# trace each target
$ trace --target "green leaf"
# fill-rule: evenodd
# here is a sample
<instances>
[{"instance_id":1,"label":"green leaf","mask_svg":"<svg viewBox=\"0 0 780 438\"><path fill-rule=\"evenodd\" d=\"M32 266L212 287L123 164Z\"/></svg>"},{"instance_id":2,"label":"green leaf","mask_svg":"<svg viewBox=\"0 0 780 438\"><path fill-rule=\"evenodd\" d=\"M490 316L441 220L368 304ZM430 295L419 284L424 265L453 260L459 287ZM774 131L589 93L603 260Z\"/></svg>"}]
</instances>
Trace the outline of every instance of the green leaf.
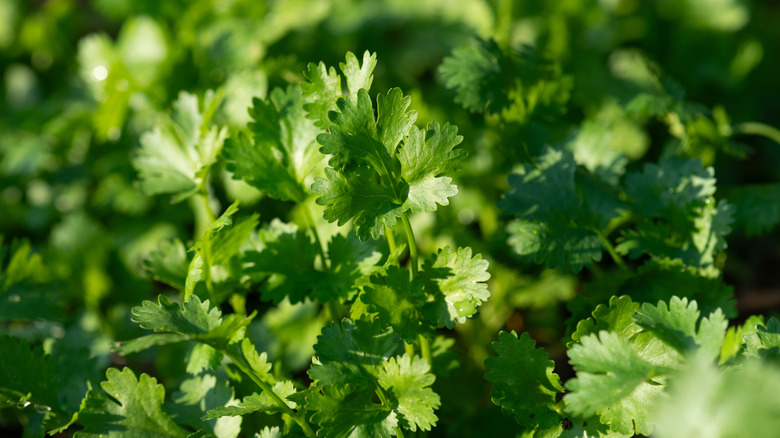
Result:
<instances>
[{"instance_id":1,"label":"green leaf","mask_svg":"<svg viewBox=\"0 0 780 438\"><path fill-rule=\"evenodd\" d=\"M407 353L402 356L390 358L384 365L378 376L378 384L392 396L392 403L400 421L403 427L414 432L419 428L424 431L431 430L438 420L434 412L440 405L439 396L429 387L435 382L435 376L430 373L430 366L426 360L418 356L410 357Z\"/></svg>"},{"instance_id":2,"label":"green leaf","mask_svg":"<svg viewBox=\"0 0 780 438\"><path fill-rule=\"evenodd\" d=\"M398 184L402 189L399 193L390 188L376 183L374 173L370 168L363 166L357 166L341 173L331 168L325 169L326 179L317 178L312 187L312 191L320 195L316 202L326 207L323 217L330 222L337 222L340 227L352 219L360 240L366 240L370 237L376 240L383 235L385 227L392 228L405 210L399 197L405 198L409 188L402 182Z\"/></svg>"},{"instance_id":3,"label":"green leaf","mask_svg":"<svg viewBox=\"0 0 780 438\"><path fill-rule=\"evenodd\" d=\"M329 326L323 328L315 346L316 355L308 374L320 386L332 385L341 386L349 384L361 388L374 386L376 377L382 368L384 363L393 353L397 347L394 333L390 330L383 330L380 320L370 321L359 320L354 323L348 319L344 319L340 326L334 322Z\"/></svg>"},{"instance_id":4,"label":"green leaf","mask_svg":"<svg viewBox=\"0 0 780 438\"><path fill-rule=\"evenodd\" d=\"M736 205L735 219L739 229L744 230L746 235L751 236L763 234L773 229L780 221L780 184L765 184L761 185L742 185L728 194L729 199Z\"/></svg>"},{"instance_id":5,"label":"green leaf","mask_svg":"<svg viewBox=\"0 0 780 438\"><path fill-rule=\"evenodd\" d=\"M422 130L409 125L401 133L408 132L404 138L404 143L398 156L401 162L403 179L409 184L409 195L403 206L413 212L431 212L437 210L437 204L444 205L450 204L448 198L457 195L457 187L451 183L452 179L448 176L443 176L459 169L460 164L464 161L467 155L466 150L454 148L462 142L462 137L457 134L457 128L448 124L441 126L435 121L427 126L426 130Z\"/></svg>"},{"instance_id":6,"label":"green leaf","mask_svg":"<svg viewBox=\"0 0 780 438\"><path fill-rule=\"evenodd\" d=\"M162 385L157 384L157 380L143 373L138 380L134 373L128 368L121 370L109 368L106 373L107 380L100 383L105 392L97 390L88 391L77 420L85 428L76 433L76 437L97 437L101 436L118 437L187 437L189 433L176 424L163 407L165 391Z\"/></svg>"},{"instance_id":7,"label":"green leaf","mask_svg":"<svg viewBox=\"0 0 780 438\"><path fill-rule=\"evenodd\" d=\"M208 420L228 416L240 416L259 411L271 414L281 412L281 408L276 403L273 398L265 392L253 394L244 398L241 402L233 406L228 406L216 407L208 411L202 420ZM292 381L286 380L275 383L272 389L282 400L286 400L286 404L292 409L296 409L297 405L292 401L287 400L287 397L295 393L296 391Z\"/></svg>"},{"instance_id":8,"label":"green leaf","mask_svg":"<svg viewBox=\"0 0 780 438\"><path fill-rule=\"evenodd\" d=\"M262 353L258 353L257 350L252 342L249 338L244 338L241 342L240 348L243 356L252 370L265 381L272 384L274 383L274 379L270 372L271 372L272 364L268 362L267 355L265 351Z\"/></svg>"},{"instance_id":9,"label":"green leaf","mask_svg":"<svg viewBox=\"0 0 780 438\"><path fill-rule=\"evenodd\" d=\"M234 178L243 180L275 199L290 200L299 203L306 199L309 178L313 175L319 174L324 166L324 156L320 153L316 137L320 130L304 115L302 91L299 86L290 86L285 90L276 88L265 101L255 98L249 112L253 120L249 125L253 135L253 142L241 134L226 143L224 153L227 160L227 169L232 172Z\"/></svg>"},{"instance_id":10,"label":"green leaf","mask_svg":"<svg viewBox=\"0 0 780 438\"><path fill-rule=\"evenodd\" d=\"M306 400L308 410L313 412L311 420L320 426L318 436L338 438L391 438L394 434L394 429L398 424L398 420L394 411L389 407L374 403L373 399L375 395L373 390L355 390L347 384L341 387L328 386L312 393Z\"/></svg>"},{"instance_id":11,"label":"green leaf","mask_svg":"<svg viewBox=\"0 0 780 438\"><path fill-rule=\"evenodd\" d=\"M727 318L734 318L737 314L735 306L733 287L727 285L720 279L702 277L695 268L687 267L681 260L652 259L643 265L633 274L616 272L597 280L585 284L583 293L578 294L567 306L572 315L568 323L575 324L582 319L587 318L592 310L599 304L606 304L613 295L627 295L636 303L657 303L661 301L668 301L674 296L684 292L689 300L696 300L704 314L710 314L720 308Z\"/></svg>"},{"instance_id":12,"label":"green leaf","mask_svg":"<svg viewBox=\"0 0 780 438\"><path fill-rule=\"evenodd\" d=\"M648 384L646 380L650 378L655 367L638 356L629 340L620 337L614 333L603 331L584 337L567 351L571 362L578 375L567 382L566 386L571 392L564 397L568 410L576 415L589 416L600 413L602 423L610 425L611 429L623 433L648 433L651 429L647 412L643 406L663 387Z\"/></svg>"},{"instance_id":13,"label":"green leaf","mask_svg":"<svg viewBox=\"0 0 780 438\"><path fill-rule=\"evenodd\" d=\"M771 361L776 363L780 363L780 321L773 316L766 324L759 324L755 326L755 332L744 335L745 350L744 354L749 357L755 357Z\"/></svg>"},{"instance_id":14,"label":"green leaf","mask_svg":"<svg viewBox=\"0 0 780 438\"><path fill-rule=\"evenodd\" d=\"M318 299L322 302L339 299L352 299L359 286L367 284L369 275L378 269L377 263L384 257L374 241L360 241L355 233L351 232L346 236L339 234L333 236L328 244L327 252L330 264L328 285L330 289L317 294Z\"/></svg>"},{"instance_id":15,"label":"green leaf","mask_svg":"<svg viewBox=\"0 0 780 438\"><path fill-rule=\"evenodd\" d=\"M124 342L115 349L121 354L130 354L153 346L192 340L202 342L216 349L221 350L241 339L245 329L257 313L246 316L231 313L223 318L219 309L215 307L210 309L209 301L201 302L197 295L193 295L191 300L180 305L173 303L163 295L159 295L157 304L150 301L144 301L141 306L137 306L131 309L133 316L132 320L138 323L143 328L165 333L147 336Z\"/></svg>"},{"instance_id":16,"label":"green leaf","mask_svg":"<svg viewBox=\"0 0 780 438\"><path fill-rule=\"evenodd\" d=\"M437 327L444 327L451 328L457 323L464 323L467 318L475 314L477 307L489 298L490 294L486 282L491 276L487 271L489 264L479 253L472 257L472 251L469 247L454 249L448 246L439 250L435 257L426 260L421 271L420 276L426 284L426 293L433 297L433 301L428 302L423 309L424 315Z\"/></svg>"},{"instance_id":17,"label":"green leaf","mask_svg":"<svg viewBox=\"0 0 780 438\"><path fill-rule=\"evenodd\" d=\"M743 345L746 343L745 338L755 334L758 326L765 326L764 317L761 315L752 315L740 326L733 326L728 328L723 344L721 348L719 366L735 358L743 352Z\"/></svg>"},{"instance_id":18,"label":"green leaf","mask_svg":"<svg viewBox=\"0 0 780 438\"><path fill-rule=\"evenodd\" d=\"M259 219L257 214L242 218L234 223L232 217L238 210L238 200L226 209L224 213L213 222L191 249L195 254L189 266L185 286L184 301L189 300L193 293L196 283L202 280L212 281L210 274L212 266L225 265L235 256L239 254L242 244L257 226Z\"/></svg>"},{"instance_id":19,"label":"green leaf","mask_svg":"<svg viewBox=\"0 0 780 438\"><path fill-rule=\"evenodd\" d=\"M165 295L159 295L157 304L147 300L143 302L141 306L134 307L131 312L134 316L131 321L138 323L142 328L159 332L175 333L189 335L196 335L205 333L219 326L222 321L220 310L215 307L211 308L208 300L202 303L197 296L193 296L190 301L180 304L172 303Z\"/></svg>"},{"instance_id":20,"label":"green leaf","mask_svg":"<svg viewBox=\"0 0 780 438\"><path fill-rule=\"evenodd\" d=\"M371 277L370 285L364 288L364 293L360 295L360 299L367 305L370 312L378 314L380 321L392 327L395 332L408 343L415 343L419 335L430 330L421 310L426 300L422 282L411 280L408 272L402 270L397 266L391 266L381 275L376 275Z\"/></svg>"},{"instance_id":21,"label":"green leaf","mask_svg":"<svg viewBox=\"0 0 780 438\"><path fill-rule=\"evenodd\" d=\"M275 426L273 427L265 426L260 432L255 435L255 438L284 438L279 427Z\"/></svg>"},{"instance_id":22,"label":"green leaf","mask_svg":"<svg viewBox=\"0 0 780 438\"><path fill-rule=\"evenodd\" d=\"M609 305L600 304L592 311L592 316L580 321L577 325L576 331L571 336L572 341L577 342L587 335L596 334L601 331L607 331L614 332L623 338L628 339L642 329L634 323L633 317L635 313L641 305L632 301L630 297L626 296L617 297L613 296L609 301Z\"/></svg>"},{"instance_id":23,"label":"green leaf","mask_svg":"<svg viewBox=\"0 0 780 438\"><path fill-rule=\"evenodd\" d=\"M195 344L187 360L186 372L192 375L199 375L203 370L213 371L217 369L221 364L223 358L223 354L209 345L203 344Z\"/></svg>"},{"instance_id":24,"label":"green leaf","mask_svg":"<svg viewBox=\"0 0 780 438\"><path fill-rule=\"evenodd\" d=\"M351 52L347 52L345 59L346 63L340 63L339 66L345 77L347 82L347 87L350 95L353 99L360 89L370 90L373 80L373 71L376 65L376 55L367 51L363 53L362 66L359 62L356 56Z\"/></svg>"},{"instance_id":25,"label":"green leaf","mask_svg":"<svg viewBox=\"0 0 780 438\"><path fill-rule=\"evenodd\" d=\"M218 380L214 375L206 375L190 378L181 383L179 390L172 395L173 403L166 404L167 409L178 423L192 427L197 430L208 430L217 438L236 438L240 432L242 417L210 419L206 420L200 419L209 411L219 407L234 406L237 402L234 398L233 390L226 380Z\"/></svg>"},{"instance_id":26,"label":"green leaf","mask_svg":"<svg viewBox=\"0 0 780 438\"><path fill-rule=\"evenodd\" d=\"M261 288L263 300L271 300L276 304L287 298L294 304L314 297L314 290L323 287L327 279L327 274L315 268L315 262L319 250L316 243L303 231L299 230L294 226L289 226L277 221L265 227L261 233L265 246L260 252L248 251L244 258L244 262L248 264L245 272L271 274Z\"/></svg>"},{"instance_id":27,"label":"green leaf","mask_svg":"<svg viewBox=\"0 0 780 438\"><path fill-rule=\"evenodd\" d=\"M394 158L398 141L409 129L416 118L416 113L406 111L411 99L400 97L402 93L399 89L392 89L387 94L387 98L382 99L383 105L377 109L383 111L378 114L383 123L379 126L374 116L374 108L368 92L362 89L358 92L356 101L340 98L337 102L338 111L330 113L331 125L328 133L321 134L316 138L322 147L320 152L333 155L329 162L332 167L341 167L345 165L368 164L385 177L398 167ZM404 131L386 131L389 129L404 129ZM385 130L379 132L380 127Z\"/></svg>"},{"instance_id":28,"label":"green leaf","mask_svg":"<svg viewBox=\"0 0 780 438\"><path fill-rule=\"evenodd\" d=\"M523 46L511 51L502 49L494 40L477 40L455 49L452 54L444 59L439 70L448 88L454 88L456 92L455 100L469 110L501 115L505 119L525 123L534 116L549 118L564 113L572 85L572 79L562 76L560 66L545 59L528 46Z\"/></svg>"},{"instance_id":29,"label":"green leaf","mask_svg":"<svg viewBox=\"0 0 780 438\"><path fill-rule=\"evenodd\" d=\"M656 426L653 436L661 438L702 436L717 438L740 436L762 438L774 437L780 428L780 418L777 407L780 390L780 373L776 368L761 362L750 360L740 366L724 369L714 367L708 357L697 357L669 383L669 389L652 405Z\"/></svg>"},{"instance_id":30,"label":"green leaf","mask_svg":"<svg viewBox=\"0 0 780 438\"><path fill-rule=\"evenodd\" d=\"M3 245L3 238L0 234L0 303L0 321L28 321L42 319L53 321L63 320L63 303L62 296L57 285L51 283L52 276L44 265L41 254L34 252L29 242L22 240L13 240L10 245ZM6 254L10 255L6 264Z\"/></svg>"},{"instance_id":31,"label":"green leaf","mask_svg":"<svg viewBox=\"0 0 780 438\"><path fill-rule=\"evenodd\" d=\"M214 111L208 108L202 113L199 108L197 96L182 92L174 103L170 119L166 119L153 131L144 133L140 139L141 147L133 160L133 165L139 173L141 190L150 195L168 193L173 195L172 202L179 202L195 194L204 183L203 177L210 167L216 160L227 134L227 128L219 129L215 126L209 126L210 121L206 114ZM219 102L219 98L212 98L210 104L216 106Z\"/></svg>"},{"instance_id":32,"label":"green leaf","mask_svg":"<svg viewBox=\"0 0 780 438\"><path fill-rule=\"evenodd\" d=\"M471 111L483 111L498 112L508 104L501 79L501 73L507 62L498 45L491 40L456 48L451 56L446 57L440 67L440 71L445 81L445 85L456 90L455 100Z\"/></svg>"},{"instance_id":33,"label":"green leaf","mask_svg":"<svg viewBox=\"0 0 780 438\"><path fill-rule=\"evenodd\" d=\"M715 360L720 351L726 334L727 322L719 308L708 318L702 320L697 333L697 325L700 313L696 301L689 302L687 298L672 297L668 305L662 301L655 306L645 302L633 318L637 324L645 330L652 333L663 342L684 354L702 347L703 354Z\"/></svg>"},{"instance_id":34,"label":"green leaf","mask_svg":"<svg viewBox=\"0 0 780 438\"><path fill-rule=\"evenodd\" d=\"M343 96L341 78L333 67L327 69L323 62L316 64L309 64L304 74L306 81L301 84L302 93L307 103L304 106L308 118L314 120L315 125L322 130L328 129L331 124L328 113L336 109L336 101ZM369 91L373 78L373 71L376 64L376 54L371 54L367 51L363 54L362 67L353 53L348 52L346 56L346 63L340 63L340 69L345 74L350 99L354 101L360 88Z\"/></svg>"},{"instance_id":35,"label":"green leaf","mask_svg":"<svg viewBox=\"0 0 780 438\"><path fill-rule=\"evenodd\" d=\"M716 255L726 247L725 236L730 233L734 207L722 200L717 206L712 197L716 191L713 168L703 168L700 161L680 158L663 158L658 165L650 163L645 165L643 172L629 174L626 179L626 192L632 199L640 219L635 230L625 231L616 249L622 254L629 254L633 259L643 254L682 260L687 265L701 269L704 274L712 276L718 274L714 264Z\"/></svg>"},{"instance_id":36,"label":"green leaf","mask_svg":"<svg viewBox=\"0 0 780 438\"><path fill-rule=\"evenodd\" d=\"M501 331L498 336L498 341L492 343L493 349L498 353L498 357L489 357L484 361L488 372L484 375L487 381L495 383L491 398L493 403L512 415L520 425L529 429L554 427L561 419L556 408L556 394L564 392L560 379L554 372L554 363L544 349L536 348L536 344L526 332L518 338L516 333Z\"/></svg>"},{"instance_id":37,"label":"green leaf","mask_svg":"<svg viewBox=\"0 0 780 438\"><path fill-rule=\"evenodd\" d=\"M518 254L531 256L533 261L537 263L543 263L552 268L570 266L577 273L584 267L601 260L603 248L603 243L592 231L569 228L555 229L547 224L520 220L512 220L506 228L509 234L508 243Z\"/></svg>"},{"instance_id":38,"label":"green leaf","mask_svg":"<svg viewBox=\"0 0 780 438\"><path fill-rule=\"evenodd\" d=\"M149 277L173 287L180 291L184 291L188 269L187 252L185 247L180 239L161 242L158 248L149 254L148 258L143 261L143 267Z\"/></svg>"},{"instance_id":39,"label":"green leaf","mask_svg":"<svg viewBox=\"0 0 780 438\"><path fill-rule=\"evenodd\" d=\"M622 205L613 192L589 178L580 178L580 184L575 184L576 165L572 154L567 151L559 151L548 147L536 161L536 166L524 165L509 177L510 188L504 195L499 207L511 214L517 214L519 219L510 223L508 228L510 245L520 254L533 256L536 262L546 264L550 267L569 266L576 271L593 262L601 260L603 244L597 233L604 229L612 218L617 217Z\"/></svg>"},{"instance_id":40,"label":"green leaf","mask_svg":"<svg viewBox=\"0 0 780 438\"><path fill-rule=\"evenodd\" d=\"M57 400L59 389L55 382L55 363L50 356L45 354L41 347L32 347L26 340L2 334L0 338L0 382L0 406L6 407L16 405L23 408L28 402L45 409L59 410L59 404Z\"/></svg>"}]
</instances>

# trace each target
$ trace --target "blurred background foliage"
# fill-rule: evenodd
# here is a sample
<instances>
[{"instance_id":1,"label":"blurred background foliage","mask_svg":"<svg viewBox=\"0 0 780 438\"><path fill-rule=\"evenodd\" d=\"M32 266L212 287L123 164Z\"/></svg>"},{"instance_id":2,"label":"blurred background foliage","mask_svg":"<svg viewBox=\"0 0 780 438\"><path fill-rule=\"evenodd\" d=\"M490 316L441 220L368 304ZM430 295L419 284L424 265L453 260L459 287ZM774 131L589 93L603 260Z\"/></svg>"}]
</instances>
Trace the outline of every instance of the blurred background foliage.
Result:
<instances>
[{"instance_id":1,"label":"blurred background foliage","mask_svg":"<svg viewBox=\"0 0 780 438\"><path fill-rule=\"evenodd\" d=\"M447 382L480 382L490 343L501 328L530 332L558 363L562 377L567 378L563 343L566 305L599 270L578 273L542 267L514 254L507 244L506 218L496 206L507 186L507 174L551 144L564 144L586 168L612 179L668 155L690 156L715 169L720 195L737 205L735 230L730 236L728 258L717 261L728 283L734 285L740 316L780 310L780 285L775 272L780 263L780 132L770 127L780 125L780 2L752 0L559 0L537 1L485 0L168 0L0 0L0 232L4 237L0 261L0 331L42 344L47 352L72 352L57 357L78 362L81 381L98 383L105 368L128 360L109 353L112 343L140 333L130 322L129 308L170 288L147 277L143 262L163 242L176 237L188 243L209 224L198 202L171 203L169 197L143 195L133 164L142 134L159 125L182 90L204 97L208 90L219 90L222 99L212 119L233 134L245 130L252 97L265 97L273 87L299 83L308 62L336 65L347 53L377 52L374 91L400 86L411 97L421 125L435 119L457 124L470 158L458 178L459 195L436 213L412 218L424 253L447 244L468 245L491 261L490 299L475 318L438 341L440 349L454 341L459 360L434 366L448 372L435 386L444 401L438 435L489 436L514 420L498 415L483 383L451 385ZM246 305L264 312L251 329L272 360L282 359L287 373L301 373L309 364L312 345L325 320L313 303L272 307L251 290ZM219 211L241 197L243 214L259 213L262 225L274 220L301 221L292 204L273 200L229 176L219 161L209 183L212 201ZM135 357L135 366L173 385L185 375L180 354ZM0 409L0 431L4 435L37 418L35 412ZM78 404L85 385L78 384L61 397L67 405ZM14 261L25 266L25 276L9 277ZM13 288L26 284L24 298Z\"/></svg>"}]
</instances>

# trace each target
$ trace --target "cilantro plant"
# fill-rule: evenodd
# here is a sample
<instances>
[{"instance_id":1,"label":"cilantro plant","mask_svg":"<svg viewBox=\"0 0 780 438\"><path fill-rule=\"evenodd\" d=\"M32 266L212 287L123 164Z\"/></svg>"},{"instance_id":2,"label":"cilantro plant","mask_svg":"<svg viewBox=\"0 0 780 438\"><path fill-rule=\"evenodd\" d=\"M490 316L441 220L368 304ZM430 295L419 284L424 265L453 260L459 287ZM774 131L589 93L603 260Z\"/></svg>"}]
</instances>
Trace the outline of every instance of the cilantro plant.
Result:
<instances>
[{"instance_id":1,"label":"cilantro plant","mask_svg":"<svg viewBox=\"0 0 780 438\"><path fill-rule=\"evenodd\" d=\"M780 208L777 114L777 62L779 10L761 2L680 0L676 2L459 0L410 2L203 0L172 2L114 0L29 2L0 0L0 335L0 436L125 437L601 437L773 437L778 429L780 333L775 276Z\"/></svg>"}]
</instances>

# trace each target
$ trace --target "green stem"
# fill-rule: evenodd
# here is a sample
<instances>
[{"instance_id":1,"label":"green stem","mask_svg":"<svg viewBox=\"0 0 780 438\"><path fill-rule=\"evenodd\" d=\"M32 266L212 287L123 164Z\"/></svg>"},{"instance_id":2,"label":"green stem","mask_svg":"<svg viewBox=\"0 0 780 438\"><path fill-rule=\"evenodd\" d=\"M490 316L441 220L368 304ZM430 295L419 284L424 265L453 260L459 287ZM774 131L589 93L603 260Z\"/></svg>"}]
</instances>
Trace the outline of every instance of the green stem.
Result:
<instances>
[{"instance_id":1,"label":"green stem","mask_svg":"<svg viewBox=\"0 0 780 438\"><path fill-rule=\"evenodd\" d=\"M377 387L376 393L382 405L389 407L391 406L389 402L388 398L382 387ZM403 438L403 434L402 430L399 425L395 427L396 436L402 438Z\"/></svg>"},{"instance_id":2,"label":"green stem","mask_svg":"<svg viewBox=\"0 0 780 438\"><path fill-rule=\"evenodd\" d=\"M406 234L408 242L410 254L410 269L411 277L414 278L417 276L418 266L418 251L415 240L413 231L407 215L404 211L401 217Z\"/></svg>"},{"instance_id":3,"label":"green stem","mask_svg":"<svg viewBox=\"0 0 780 438\"><path fill-rule=\"evenodd\" d=\"M335 301L331 300L326 303L326 308L330 318L332 321L336 321L338 322L340 316L340 312L338 309L337 304Z\"/></svg>"},{"instance_id":4,"label":"green stem","mask_svg":"<svg viewBox=\"0 0 780 438\"><path fill-rule=\"evenodd\" d=\"M421 334L420 333L419 339L421 350L422 357L427 361L429 365L432 365L432 360L431 347L428 338Z\"/></svg>"},{"instance_id":5,"label":"green stem","mask_svg":"<svg viewBox=\"0 0 780 438\"><path fill-rule=\"evenodd\" d=\"M404 342L404 345L405 353L411 357L415 356L414 355L414 347L413 345L406 342Z\"/></svg>"},{"instance_id":6,"label":"green stem","mask_svg":"<svg viewBox=\"0 0 780 438\"><path fill-rule=\"evenodd\" d=\"M602 231L594 227L593 230L598 236L602 242L607 251L615 262L617 266L621 269L626 272L630 272L630 270L618 253L616 251L614 247L609 240Z\"/></svg>"},{"instance_id":7,"label":"green stem","mask_svg":"<svg viewBox=\"0 0 780 438\"><path fill-rule=\"evenodd\" d=\"M395 252L397 247L392 229L386 226L385 227L385 235L387 240L390 253L391 254Z\"/></svg>"},{"instance_id":8,"label":"green stem","mask_svg":"<svg viewBox=\"0 0 780 438\"><path fill-rule=\"evenodd\" d=\"M214 213L211 208L209 200L208 194L204 192L202 192L200 196L203 203L205 207L205 210L208 216L209 222L208 226L209 225L215 221L216 217Z\"/></svg>"},{"instance_id":9,"label":"green stem","mask_svg":"<svg viewBox=\"0 0 780 438\"><path fill-rule=\"evenodd\" d=\"M226 349L220 350L235 363L241 371L245 374L262 389L265 393L269 395L280 408L282 412L288 415L301 426L307 437L315 438L315 434L310 425L294 411L275 392L269 384L262 380L259 375L253 371L245 359Z\"/></svg>"},{"instance_id":10,"label":"green stem","mask_svg":"<svg viewBox=\"0 0 780 438\"><path fill-rule=\"evenodd\" d=\"M780 144L780 130L765 124L757 122L747 122L736 125L734 128L736 132L749 135L760 135L770 139Z\"/></svg>"},{"instance_id":11,"label":"green stem","mask_svg":"<svg viewBox=\"0 0 780 438\"><path fill-rule=\"evenodd\" d=\"M325 254L325 248L320 238L314 221L309 208L305 203L300 203L301 207L304 213L304 215L315 240L317 243L322 261L323 267L325 270L329 270L330 268L329 262Z\"/></svg>"}]
</instances>

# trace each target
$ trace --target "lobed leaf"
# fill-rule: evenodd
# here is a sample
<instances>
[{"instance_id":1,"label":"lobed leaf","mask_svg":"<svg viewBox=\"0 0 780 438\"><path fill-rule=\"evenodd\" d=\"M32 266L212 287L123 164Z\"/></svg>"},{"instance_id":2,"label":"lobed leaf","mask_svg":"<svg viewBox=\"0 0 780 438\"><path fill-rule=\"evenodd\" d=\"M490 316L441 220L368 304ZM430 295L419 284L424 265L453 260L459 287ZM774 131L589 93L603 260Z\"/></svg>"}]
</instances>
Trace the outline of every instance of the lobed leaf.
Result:
<instances>
[{"instance_id":1,"label":"lobed leaf","mask_svg":"<svg viewBox=\"0 0 780 438\"><path fill-rule=\"evenodd\" d=\"M513 415L518 424L529 429L540 428L545 429L555 426L561 419L556 409L556 394L564 392L558 375L554 373L554 363L544 349L535 347L536 343L524 332L519 338L515 332L500 331L498 337L498 341L491 343L498 356L489 356L484 362L488 371L485 375L486 380L495 384L491 397L494 404Z\"/></svg>"}]
</instances>

